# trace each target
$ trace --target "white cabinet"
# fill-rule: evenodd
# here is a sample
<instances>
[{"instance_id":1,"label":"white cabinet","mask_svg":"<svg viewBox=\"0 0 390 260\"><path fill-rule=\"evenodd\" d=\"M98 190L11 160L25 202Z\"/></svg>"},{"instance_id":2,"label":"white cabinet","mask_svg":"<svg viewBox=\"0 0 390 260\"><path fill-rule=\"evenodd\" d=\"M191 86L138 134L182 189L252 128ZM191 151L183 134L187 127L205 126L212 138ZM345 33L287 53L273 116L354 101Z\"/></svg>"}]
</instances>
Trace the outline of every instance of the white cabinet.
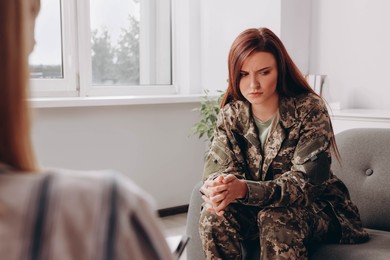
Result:
<instances>
[{"instance_id":1,"label":"white cabinet","mask_svg":"<svg viewBox=\"0 0 390 260\"><path fill-rule=\"evenodd\" d=\"M353 128L390 128L390 110L385 110L363 109L344 109L340 110L329 110L335 134Z\"/></svg>"}]
</instances>

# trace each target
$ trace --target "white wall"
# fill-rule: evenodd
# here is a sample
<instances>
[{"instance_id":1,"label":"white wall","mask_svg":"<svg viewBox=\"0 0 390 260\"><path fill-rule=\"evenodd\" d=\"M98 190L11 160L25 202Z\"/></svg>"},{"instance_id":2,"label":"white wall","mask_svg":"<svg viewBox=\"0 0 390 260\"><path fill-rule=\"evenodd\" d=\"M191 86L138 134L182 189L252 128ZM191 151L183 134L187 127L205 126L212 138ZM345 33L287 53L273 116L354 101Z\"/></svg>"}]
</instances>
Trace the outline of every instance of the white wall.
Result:
<instances>
[{"instance_id":1,"label":"white wall","mask_svg":"<svg viewBox=\"0 0 390 260\"><path fill-rule=\"evenodd\" d=\"M281 7L281 14L280 37L290 56L303 74L308 74L309 70L310 39L311 19L311 0L301 0L289 1L283 0Z\"/></svg>"},{"instance_id":2,"label":"white wall","mask_svg":"<svg viewBox=\"0 0 390 260\"><path fill-rule=\"evenodd\" d=\"M324 74L328 75L325 87L325 97L331 102L340 101L343 108L359 108L390 109L390 82L388 77L390 69L390 18L389 14L390 6L390 1L386 0L312 0L312 20L310 66L311 73Z\"/></svg>"},{"instance_id":3,"label":"white wall","mask_svg":"<svg viewBox=\"0 0 390 260\"><path fill-rule=\"evenodd\" d=\"M43 108L34 110L33 138L38 158L42 166L46 166L85 170L102 169L115 169L129 176L142 188L148 192L155 198L158 208L166 208L188 204L190 193L194 185L201 179L203 167L203 158L205 150L205 144L196 137L190 135L190 128L198 119L198 113L191 111L199 103L189 103L185 104L139 105L120 106L69 108Z\"/></svg>"}]
</instances>

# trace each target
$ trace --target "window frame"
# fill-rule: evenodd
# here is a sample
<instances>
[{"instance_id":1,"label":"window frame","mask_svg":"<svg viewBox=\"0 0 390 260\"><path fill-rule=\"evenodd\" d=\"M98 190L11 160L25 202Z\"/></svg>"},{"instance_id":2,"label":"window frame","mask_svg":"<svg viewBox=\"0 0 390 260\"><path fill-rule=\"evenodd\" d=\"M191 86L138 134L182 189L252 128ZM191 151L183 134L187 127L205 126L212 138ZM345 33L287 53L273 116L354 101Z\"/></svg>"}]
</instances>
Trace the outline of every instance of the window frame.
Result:
<instances>
[{"instance_id":1,"label":"window frame","mask_svg":"<svg viewBox=\"0 0 390 260\"><path fill-rule=\"evenodd\" d=\"M114 86L110 85L98 86L92 84L91 43L90 14L90 1L65 0L59 0L61 8L62 51L63 69L63 79L31 79L31 89L30 93L32 98L59 97L90 97L113 96L144 95L171 95L178 94L179 90L175 84L174 76L173 45L173 27L172 20L173 10L172 6L174 0L165 0L164 4L170 2L169 9L170 14L169 21L170 25L168 31L170 39L169 55L170 63L170 78L171 84L159 85ZM155 38L168 32L161 29L161 21L156 20L149 23L142 23L140 30L149 30L148 36L153 34ZM141 63L145 75L155 74L155 78L159 76L156 72L155 66L151 67L150 64L154 64L164 58L157 56L152 59L147 54ZM147 3L141 6L142 15L148 12L158 12L163 1L155 0L141 0ZM167 53L159 50L167 46L161 45L148 44L148 49L142 51L145 53ZM166 16L156 15L152 19L166 19ZM145 38L140 40L145 42Z\"/></svg>"},{"instance_id":2,"label":"window frame","mask_svg":"<svg viewBox=\"0 0 390 260\"><path fill-rule=\"evenodd\" d=\"M61 31L62 61L63 79L30 79L31 95L33 97L47 97L58 96L73 97L78 96L77 81L76 52L76 43L74 37L74 32L76 29L75 19L72 13L74 9L74 1L68 1L58 0L60 3L60 17Z\"/></svg>"}]
</instances>

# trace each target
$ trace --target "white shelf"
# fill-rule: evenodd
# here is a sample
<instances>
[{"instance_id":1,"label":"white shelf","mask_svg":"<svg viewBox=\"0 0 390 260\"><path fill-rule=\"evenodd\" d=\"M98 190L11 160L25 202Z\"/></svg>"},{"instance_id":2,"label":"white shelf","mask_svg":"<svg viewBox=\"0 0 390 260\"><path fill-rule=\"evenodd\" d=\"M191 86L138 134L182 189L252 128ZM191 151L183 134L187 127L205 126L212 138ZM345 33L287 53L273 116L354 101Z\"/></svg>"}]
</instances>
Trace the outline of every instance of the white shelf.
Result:
<instances>
[{"instance_id":1,"label":"white shelf","mask_svg":"<svg viewBox=\"0 0 390 260\"><path fill-rule=\"evenodd\" d=\"M157 104L189 103L193 103L200 102L201 98L201 95L194 94L192 95L167 95L145 96L118 96L90 97L75 97L53 98L33 98L29 100L30 103L33 108L42 108L65 107L80 107L103 106L134 105Z\"/></svg>"},{"instance_id":2,"label":"white shelf","mask_svg":"<svg viewBox=\"0 0 390 260\"><path fill-rule=\"evenodd\" d=\"M330 110L330 115L333 117L337 117L356 118L379 119L390 119L390 110L386 110L368 109L343 109L341 110Z\"/></svg>"},{"instance_id":3,"label":"white shelf","mask_svg":"<svg viewBox=\"0 0 390 260\"><path fill-rule=\"evenodd\" d=\"M390 110L366 109L344 109L338 110L334 109L330 109L329 111L332 121L334 131L336 134L345 130L355 128L390 128Z\"/></svg>"}]
</instances>

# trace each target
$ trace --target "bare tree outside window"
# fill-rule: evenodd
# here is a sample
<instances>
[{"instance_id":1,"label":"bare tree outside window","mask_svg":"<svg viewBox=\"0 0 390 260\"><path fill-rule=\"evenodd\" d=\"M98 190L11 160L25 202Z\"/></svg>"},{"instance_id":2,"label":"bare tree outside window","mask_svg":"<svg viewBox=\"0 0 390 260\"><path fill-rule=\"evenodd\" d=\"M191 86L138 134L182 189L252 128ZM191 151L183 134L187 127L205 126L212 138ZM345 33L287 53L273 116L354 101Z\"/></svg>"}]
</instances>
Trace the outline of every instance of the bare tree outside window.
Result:
<instances>
[{"instance_id":1,"label":"bare tree outside window","mask_svg":"<svg viewBox=\"0 0 390 260\"><path fill-rule=\"evenodd\" d=\"M139 22L133 16L129 15L128 21L128 25L126 28L122 28L121 33L116 44L113 45L109 31L106 29L96 30L92 31L91 47L92 53L92 74L93 84L98 85L102 85L106 84L111 85L139 85L140 80L139 73L140 69L139 60Z\"/></svg>"},{"instance_id":2,"label":"bare tree outside window","mask_svg":"<svg viewBox=\"0 0 390 260\"><path fill-rule=\"evenodd\" d=\"M116 50L116 64L117 68L116 70L118 82L123 84L134 85L139 85L140 81L140 64L139 57L140 59L139 50L139 22L133 17L129 15L129 26L123 30L120 38L118 44L119 46Z\"/></svg>"},{"instance_id":3,"label":"bare tree outside window","mask_svg":"<svg viewBox=\"0 0 390 260\"><path fill-rule=\"evenodd\" d=\"M120 14L127 13L127 19L118 24L112 23L112 19L101 19L101 8L113 7L112 2L101 2L91 2L91 34L92 79L93 85L140 85L140 51L139 46L140 36L140 4L139 0L127 1L118 6L121 10Z\"/></svg>"}]
</instances>

